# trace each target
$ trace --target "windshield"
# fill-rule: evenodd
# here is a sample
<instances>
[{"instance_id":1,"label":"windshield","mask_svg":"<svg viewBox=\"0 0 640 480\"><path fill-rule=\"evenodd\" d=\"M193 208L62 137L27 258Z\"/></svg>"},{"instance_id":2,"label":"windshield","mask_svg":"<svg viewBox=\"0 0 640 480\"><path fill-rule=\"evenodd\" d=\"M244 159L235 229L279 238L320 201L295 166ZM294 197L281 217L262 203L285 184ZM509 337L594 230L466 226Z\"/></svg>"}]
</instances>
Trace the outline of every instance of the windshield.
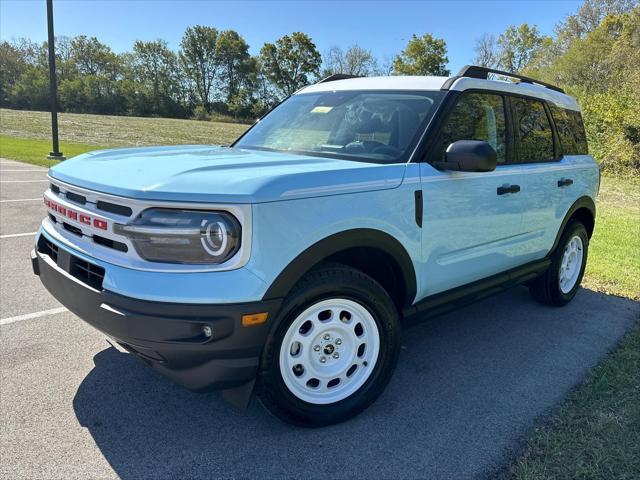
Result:
<instances>
[{"instance_id":1,"label":"windshield","mask_svg":"<svg viewBox=\"0 0 640 480\"><path fill-rule=\"evenodd\" d=\"M443 95L436 91L417 92L411 91L336 91L293 95L260 121L235 143L233 147L289 152L382 163L397 163L406 161L421 132L432 117Z\"/></svg>"}]
</instances>

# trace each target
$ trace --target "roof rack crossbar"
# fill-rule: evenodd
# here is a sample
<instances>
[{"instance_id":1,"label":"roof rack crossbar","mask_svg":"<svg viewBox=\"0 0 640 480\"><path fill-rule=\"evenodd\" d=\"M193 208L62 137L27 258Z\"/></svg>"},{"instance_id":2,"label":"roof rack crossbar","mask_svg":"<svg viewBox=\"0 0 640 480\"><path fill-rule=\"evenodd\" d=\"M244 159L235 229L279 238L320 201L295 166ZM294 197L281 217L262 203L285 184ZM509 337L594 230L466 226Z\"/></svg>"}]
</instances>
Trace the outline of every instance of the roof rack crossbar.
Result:
<instances>
[{"instance_id":1,"label":"roof rack crossbar","mask_svg":"<svg viewBox=\"0 0 640 480\"><path fill-rule=\"evenodd\" d=\"M521 83L536 84L561 93L565 93L563 89L554 85L544 82L522 75L499 70L487 67L472 65L465 65L458 73L456 76L452 77L443 85L443 89L448 90L456 79L465 77L467 78L488 79L488 74L494 74L518 79Z\"/></svg>"},{"instance_id":2,"label":"roof rack crossbar","mask_svg":"<svg viewBox=\"0 0 640 480\"><path fill-rule=\"evenodd\" d=\"M361 78L361 76L357 75L345 74L341 73L337 73L328 76L322 79L317 82L318 84L323 83L340 80L342 80L354 78Z\"/></svg>"}]
</instances>

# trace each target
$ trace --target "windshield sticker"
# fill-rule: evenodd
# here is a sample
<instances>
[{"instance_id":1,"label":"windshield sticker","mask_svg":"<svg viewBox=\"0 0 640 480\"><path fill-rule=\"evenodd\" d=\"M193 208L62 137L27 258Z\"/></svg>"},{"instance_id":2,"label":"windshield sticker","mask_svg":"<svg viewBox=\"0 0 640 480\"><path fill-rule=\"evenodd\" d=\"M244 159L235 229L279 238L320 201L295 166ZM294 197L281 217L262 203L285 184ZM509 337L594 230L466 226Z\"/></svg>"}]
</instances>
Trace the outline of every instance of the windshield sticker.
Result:
<instances>
[{"instance_id":1,"label":"windshield sticker","mask_svg":"<svg viewBox=\"0 0 640 480\"><path fill-rule=\"evenodd\" d=\"M334 107L328 106L315 106L311 111L311 113L329 113L333 108Z\"/></svg>"}]
</instances>

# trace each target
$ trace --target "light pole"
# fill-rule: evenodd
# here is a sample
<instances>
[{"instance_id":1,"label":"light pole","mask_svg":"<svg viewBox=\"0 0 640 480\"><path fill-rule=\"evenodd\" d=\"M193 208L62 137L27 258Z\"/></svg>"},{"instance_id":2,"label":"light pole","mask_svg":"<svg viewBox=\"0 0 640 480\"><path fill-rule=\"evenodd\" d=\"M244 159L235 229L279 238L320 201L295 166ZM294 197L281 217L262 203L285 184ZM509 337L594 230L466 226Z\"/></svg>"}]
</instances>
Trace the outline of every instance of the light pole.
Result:
<instances>
[{"instance_id":1,"label":"light pole","mask_svg":"<svg viewBox=\"0 0 640 480\"><path fill-rule=\"evenodd\" d=\"M57 113L57 86L56 77L55 54L54 36L53 13L53 9L52 0L47 0L48 45L49 67L50 91L51 116L52 134L52 140L53 148L48 157L49 159L64 160L65 158L59 150Z\"/></svg>"}]
</instances>

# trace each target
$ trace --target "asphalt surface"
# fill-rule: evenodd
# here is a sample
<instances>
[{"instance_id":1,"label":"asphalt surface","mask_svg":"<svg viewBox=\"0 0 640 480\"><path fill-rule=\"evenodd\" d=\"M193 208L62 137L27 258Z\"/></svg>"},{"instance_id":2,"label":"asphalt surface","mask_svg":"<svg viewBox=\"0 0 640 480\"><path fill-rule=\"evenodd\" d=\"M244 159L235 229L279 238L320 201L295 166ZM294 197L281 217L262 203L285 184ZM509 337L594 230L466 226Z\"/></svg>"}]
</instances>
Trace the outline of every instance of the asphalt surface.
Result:
<instances>
[{"instance_id":1,"label":"asphalt surface","mask_svg":"<svg viewBox=\"0 0 640 480\"><path fill-rule=\"evenodd\" d=\"M399 366L388 388L376 403L356 419L337 426L313 430L290 427L270 416L256 400L242 413L227 405L218 393L195 395L165 380L130 355L119 353L107 344L102 335L60 307L31 272L29 257L33 235L13 236L34 231L45 212L39 198L46 187L45 172L8 172L4 170L35 169L0 159L0 281L0 478L30 478L265 478L492 478L513 460L536 424L553 412L607 352L614 348L639 316L639 303L582 289L570 305L559 310L535 304L522 287L405 331Z\"/></svg>"}]
</instances>

